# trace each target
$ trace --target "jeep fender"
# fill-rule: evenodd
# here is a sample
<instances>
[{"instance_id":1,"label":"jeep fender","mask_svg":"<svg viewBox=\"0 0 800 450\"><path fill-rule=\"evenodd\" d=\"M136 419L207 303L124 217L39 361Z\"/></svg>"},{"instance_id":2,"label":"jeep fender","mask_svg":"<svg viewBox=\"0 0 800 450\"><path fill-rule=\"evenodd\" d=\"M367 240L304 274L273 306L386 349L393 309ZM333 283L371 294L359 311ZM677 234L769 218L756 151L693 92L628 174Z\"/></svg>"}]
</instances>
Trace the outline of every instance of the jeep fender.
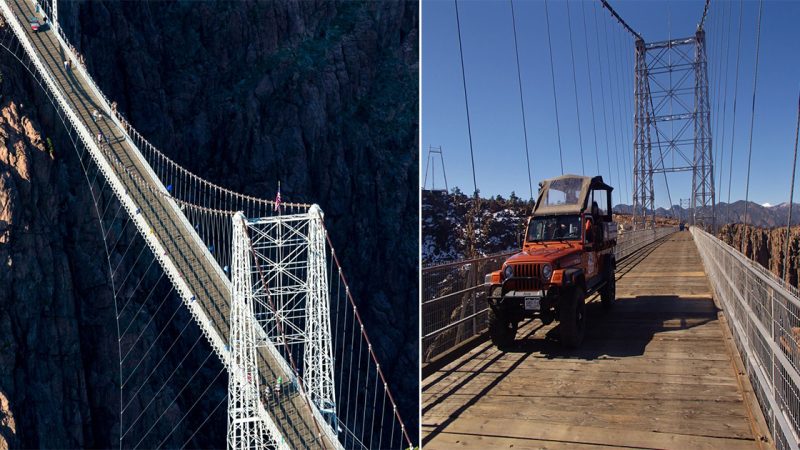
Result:
<instances>
[{"instance_id":1,"label":"jeep fender","mask_svg":"<svg viewBox=\"0 0 800 450\"><path fill-rule=\"evenodd\" d=\"M563 277L562 286L573 286L577 285L581 286L585 286L585 274L582 268L571 268L563 270Z\"/></svg>"}]
</instances>

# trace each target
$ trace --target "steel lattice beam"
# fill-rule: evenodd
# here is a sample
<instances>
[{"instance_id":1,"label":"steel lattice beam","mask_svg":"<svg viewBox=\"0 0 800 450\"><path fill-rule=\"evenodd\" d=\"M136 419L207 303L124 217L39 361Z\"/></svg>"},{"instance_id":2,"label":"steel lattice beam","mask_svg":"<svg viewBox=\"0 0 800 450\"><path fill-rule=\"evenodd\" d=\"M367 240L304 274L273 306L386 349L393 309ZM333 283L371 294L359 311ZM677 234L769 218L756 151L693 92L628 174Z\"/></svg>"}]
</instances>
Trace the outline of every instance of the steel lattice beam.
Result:
<instances>
[{"instance_id":1,"label":"steel lattice beam","mask_svg":"<svg viewBox=\"0 0 800 450\"><path fill-rule=\"evenodd\" d=\"M634 185L634 227L646 227L655 220L655 208L653 182L653 173L692 172L691 223L706 228L715 227L715 206L714 175L705 40L705 32L699 28L694 37L648 43L636 40L635 77L634 159L633 171ZM656 140L657 159L654 165L652 158L653 143L651 137ZM671 154L672 166L666 163ZM693 136L689 137L689 130L693 130Z\"/></svg>"},{"instance_id":2,"label":"steel lattice beam","mask_svg":"<svg viewBox=\"0 0 800 450\"><path fill-rule=\"evenodd\" d=\"M247 449L260 450L266 448L267 443L274 444L265 439L265 419L259 409L259 380L256 362L256 336L255 323L251 318L253 314L253 289L250 277L250 268L251 264L249 240L246 234L246 225L243 213L237 213L233 219L233 269L230 332L231 362L229 375L228 398L228 436L227 443L228 449Z\"/></svg>"},{"instance_id":3,"label":"steel lattice beam","mask_svg":"<svg viewBox=\"0 0 800 450\"><path fill-rule=\"evenodd\" d=\"M697 32L695 53L696 57L695 76L695 117L694 164L692 197L693 223L698 225L708 230L713 230L715 226L715 200L712 143L710 120L710 104L708 94L708 84L705 41L705 32L701 28Z\"/></svg>"}]
</instances>

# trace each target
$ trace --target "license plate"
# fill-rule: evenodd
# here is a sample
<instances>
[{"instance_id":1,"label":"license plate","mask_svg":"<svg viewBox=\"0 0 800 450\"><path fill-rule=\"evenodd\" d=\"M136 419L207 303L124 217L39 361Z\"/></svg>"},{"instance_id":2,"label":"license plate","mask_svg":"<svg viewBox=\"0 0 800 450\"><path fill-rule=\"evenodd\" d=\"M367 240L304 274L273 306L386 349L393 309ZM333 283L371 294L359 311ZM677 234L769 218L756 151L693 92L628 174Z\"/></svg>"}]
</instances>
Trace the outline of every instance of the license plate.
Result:
<instances>
[{"instance_id":1,"label":"license plate","mask_svg":"<svg viewBox=\"0 0 800 450\"><path fill-rule=\"evenodd\" d=\"M527 310L531 311L535 311L540 309L540 302L541 298L539 297L525 297L524 300L524 309Z\"/></svg>"}]
</instances>

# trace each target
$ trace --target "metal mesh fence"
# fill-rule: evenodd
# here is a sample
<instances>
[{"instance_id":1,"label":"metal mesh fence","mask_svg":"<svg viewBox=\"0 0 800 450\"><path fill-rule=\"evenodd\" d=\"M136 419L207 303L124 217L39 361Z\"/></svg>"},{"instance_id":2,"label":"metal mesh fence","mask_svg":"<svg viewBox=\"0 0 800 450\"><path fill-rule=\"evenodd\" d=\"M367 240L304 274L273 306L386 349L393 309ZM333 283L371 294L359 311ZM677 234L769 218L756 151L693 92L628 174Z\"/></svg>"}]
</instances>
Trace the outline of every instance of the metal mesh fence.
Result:
<instances>
[{"instance_id":1,"label":"metal mesh fence","mask_svg":"<svg viewBox=\"0 0 800 450\"><path fill-rule=\"evenodd\" d=\"M735 342L743 361L777 448L798 448L798 432L800 428L800 406L798 365L800 361L800 299L795 289L788 289L779 278L754 261L750 260L733 248L709 234L693 227L692 232L714 293L725 313Z\"/></svg>"},{"instance_id":2,"label":"metal mesh fence","mask_svg":"<svg viewBox=\"0 0 800 450\"><path fill-rule=\"evenodd\" d=\"M422 360L423 364L463 342L486 331L487 308L485 300L488 288L484 282L485 275L500 268L505 259L519 250L514 250L484 257L448 263L424 268L422 272ZM616 259L620 260L656 240L675 232L677 227L660 228L625 232L619 235L615 251Z\"/></svg>"}]
</instances>

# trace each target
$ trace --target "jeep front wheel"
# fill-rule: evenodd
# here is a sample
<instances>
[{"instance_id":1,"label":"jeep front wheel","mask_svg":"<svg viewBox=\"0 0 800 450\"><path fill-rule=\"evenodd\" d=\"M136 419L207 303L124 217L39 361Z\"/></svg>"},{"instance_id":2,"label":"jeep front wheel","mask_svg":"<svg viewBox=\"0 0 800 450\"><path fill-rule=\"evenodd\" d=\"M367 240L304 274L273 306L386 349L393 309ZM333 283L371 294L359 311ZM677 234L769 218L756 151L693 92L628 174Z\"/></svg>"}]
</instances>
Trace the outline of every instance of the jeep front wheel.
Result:
<instances>
[{"instance_id":1,"label":"jeep front wheel","mask_svg":"<svg viewBox=\"0 0 800 450\"><path fill-rule=\"evenodd\" d=\"M577 348L582 342L584 337L586 324L585 305L585 300L583 291L579 287L574 287L564 291L560 303L560 333L562 345L571 348Z\"/></svg>"},{"instance_id":2,"label":"jeep front wheel","mask_svg":"<svg viewBox=\"0 0 800 450\"><path fill-rule=\"evenodd\" d=\"M498 349L503 350L507 349L513 344L517 330L516 323L514 323L505 319L493 309L490 309L488 315L488 330L492 342Z\"/></svg>"}]
</instances>

